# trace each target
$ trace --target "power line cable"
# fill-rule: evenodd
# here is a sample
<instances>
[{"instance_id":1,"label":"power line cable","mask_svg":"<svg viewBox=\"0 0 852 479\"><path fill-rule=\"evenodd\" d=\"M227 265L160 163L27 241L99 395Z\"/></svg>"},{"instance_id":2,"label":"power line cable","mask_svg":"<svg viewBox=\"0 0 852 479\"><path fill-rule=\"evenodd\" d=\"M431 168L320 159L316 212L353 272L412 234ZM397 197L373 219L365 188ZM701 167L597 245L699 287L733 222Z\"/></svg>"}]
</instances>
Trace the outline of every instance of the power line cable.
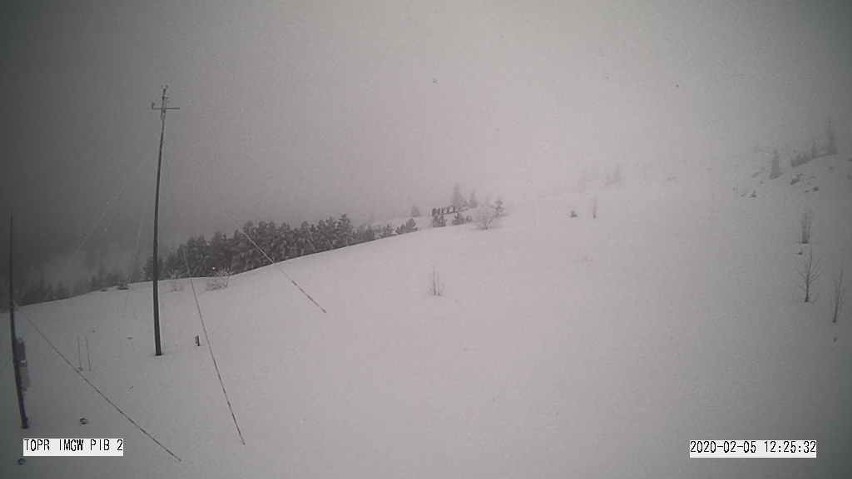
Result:
<instances>
[{"instance_id":1,"label":"power line cable","mask_svg":"<svg viewBox=\"0 0 852 479\"><path fill-rule=\"evenodd\" d=\"M139 219L137 230L136 244L134 250L134 258L131 267L135 270L138 265L140 248L141 240L142 222L144 215L140 214ZM133 272L131 272L131 276L127 278L128 287L123 307L122 316L126 315L127 307L128 303L131 292L129 285ZM144 204L147 205L147 200ZM134 312L134 319L135 317L135 309Z\"/></svg>"},{"instance_id":2,"label":"power line cable","mask_svg":"<svg viewBox=\"0 0 852 479\"><path fill-rule=\"evenodd\" d=\"M118 192L105 202L104 206L98 219L90 230L83 236L73 252L69 257L66 264L70 265L73 260L92 236L106 217L111 204L123 195L128 183L127 179L130 175L126 172L121 181ZM144 163L144 162L139 162L133 171L134 177ZM43 302L47 300L50 294L46 294L42 301ZM106 231L106 226L104 230Z\"/></svg>"}]
</instances>

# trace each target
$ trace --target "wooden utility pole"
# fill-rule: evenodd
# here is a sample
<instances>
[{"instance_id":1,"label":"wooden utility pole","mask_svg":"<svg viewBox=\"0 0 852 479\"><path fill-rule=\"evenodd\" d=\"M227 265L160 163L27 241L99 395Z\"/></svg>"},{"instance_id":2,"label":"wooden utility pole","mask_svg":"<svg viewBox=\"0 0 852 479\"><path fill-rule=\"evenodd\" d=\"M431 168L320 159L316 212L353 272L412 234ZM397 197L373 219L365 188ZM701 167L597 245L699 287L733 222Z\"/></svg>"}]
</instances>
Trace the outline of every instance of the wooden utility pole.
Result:
<instances>
[{"instance_id":1,"label":"wooden utility pole","mask_svg":"<svg viewBox=\"0 0 852 479\"><path fill-rule=\"evenodd\" d=\"M179 107L168 107L167 84L162 91L161 104L157 107L152 101L151 110L160 110L161 120L161 134L159 148L155 200L154 225L153 252L153 301L154 323L155 355L161 357L162 351L160 334L159 313L158 290L159 261L158 256L158 220L159 198L160 183L164 137L166 114L168 110L179 110Z\"/></svg>"},{"instance_id":2,"label":"wooden utility pole","mask_svg":"<svg viewBox=\"0 0 852 479\"><path fill-rule=\"evenodd\" d=\"M22 387L22 379L20 369L20 357L16 332L15 319L14 289L13 264L13 216L10 214L9 227L10 225L9 242L9 309L11 336L12 349L14 373L19 411L21 424L21 429L28 429L29 423L25 408Z\"/></svg>"}]
</instances>

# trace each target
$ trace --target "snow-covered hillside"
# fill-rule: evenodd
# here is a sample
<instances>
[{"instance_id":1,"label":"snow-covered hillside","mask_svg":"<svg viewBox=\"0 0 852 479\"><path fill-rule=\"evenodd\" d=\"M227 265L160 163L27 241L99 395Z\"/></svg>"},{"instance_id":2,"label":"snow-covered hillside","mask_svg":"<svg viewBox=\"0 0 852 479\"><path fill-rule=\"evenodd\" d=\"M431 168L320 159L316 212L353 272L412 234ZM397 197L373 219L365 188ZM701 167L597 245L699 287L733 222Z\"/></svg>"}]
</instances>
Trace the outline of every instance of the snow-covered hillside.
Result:
<instances>
[{"instance_id":1,"label":"snow-covered hillside","mask_svg":"<svg viewBox=\"0 0 852 479\"><path fill-rule=\"evenodd\" d=\"M621 185L509 204L510 213L495 230L479 231L472 225L436 228L287 261L232 277L226 289L207 291L205 278L162 283L160 296L165 356L153 357L150 284L134 284L129 291L96 292L67 300L25 307L19 311L19 334L26 339L31 385L25 396L32 425L25 433L18 428L7 327L0 328L0 398L0 477L334 478L625 477L852 477L852 302L835 325L831 321L832 282L842 265L852 279L852 163L839 156L819 159L775 179L734 177L727 171L641 181L627 177ZM818 460L689 460L686 442L695 439L817 438ZM31 458L19 466L20 437L125 437L128 446L124 458ZM809 247L822 267L815 304L803 304L797 272ZM91 369L83 351L81 374L165 447L161 448L109 405L55 352L49 342L76 367L79 341L88 341ZM813 242L805 247L798 244L801 213L814 213ZM200 310L241 435L241 441L216 372L199 315ZM322 311L293 286L289 275L328 312ZM430 295L433 274L443 283L442 296ZM598 218L591 218L592 201L597 202ZM797 172L807 180L789 184Z\"/></svg>"}]
</instances>

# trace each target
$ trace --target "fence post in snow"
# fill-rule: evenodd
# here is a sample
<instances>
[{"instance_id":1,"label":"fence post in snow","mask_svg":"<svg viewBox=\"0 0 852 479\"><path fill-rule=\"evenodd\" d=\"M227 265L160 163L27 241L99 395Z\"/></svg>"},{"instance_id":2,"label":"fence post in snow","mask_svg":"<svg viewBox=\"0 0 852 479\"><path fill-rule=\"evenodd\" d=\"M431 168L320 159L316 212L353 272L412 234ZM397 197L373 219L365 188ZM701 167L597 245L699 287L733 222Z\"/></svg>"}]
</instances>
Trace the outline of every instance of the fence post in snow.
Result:
<instances>
[{"instance_id":1,"label":"fence post in snow","mask_svg":"<svg viewBox=\"0 0 852 479\"><path fill-rule=\"evenodd\" d=\"M21 429L28 429L29 423L26 413L22 388L22 380L20 366L19 350L16 331L15 316L13 269L13 216L10 214L9 225L9 267L9 309L12 350L15 382L20 419Z\"/></svg>"},{"instance_id":2,"label":"fence post in snow","mask_svg":"<svg viewBox=\"0 0 852 479\"><path fill-rule=\"evenodd\" d=\"M92 367L90 353L88 338L88 336L85 336L84 339L87 355L88 371L92 372Z\"/></svg>"}]
</instances>

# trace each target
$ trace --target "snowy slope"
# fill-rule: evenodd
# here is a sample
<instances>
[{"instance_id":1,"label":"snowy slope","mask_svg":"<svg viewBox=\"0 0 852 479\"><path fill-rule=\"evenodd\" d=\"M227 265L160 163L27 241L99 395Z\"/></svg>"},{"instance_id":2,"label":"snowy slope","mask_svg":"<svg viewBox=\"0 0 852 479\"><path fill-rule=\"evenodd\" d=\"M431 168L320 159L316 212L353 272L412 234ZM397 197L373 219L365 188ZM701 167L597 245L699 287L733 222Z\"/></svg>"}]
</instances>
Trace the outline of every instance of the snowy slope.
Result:
<instances>
[{"instance_id":1,"label":"snowy slope","mask_svg":"<svg viewBox=\"0 0 852 479\"><path fill-rule=\"evenodd\" d=\"M12 373L7 361L0 367L1 477L425 477L852 477L852 303L837 324L830 323L831 279L843 263L852 278L852 162L833 156L800 167L819 190L789 184L789 173L776 180L744 179L727 171L637 181L589 192L542 197L514 205L498 229L482 232L471 226L436 228L292 260L235 276L226 290L206 291L204 278L160 285L165 357L153 358L150 284L25 307L19 313L21 335L26 338L32 384L26 399L33 425L26 437L126 437L125 458L31 458L21 467ZM814 438L820 441L819 460L688 460L687 440L698 438ZM816 304L803 304L797 286L799 217L807 209L815 212L813 252L824 268ZM112 408L65 363L34 327L77 366L77 338L88 338L92 366L80 372L181 461L176 460ZM193 286L245 445L241 443L210 357L192 290ZM444 285L443 297L428 294L433 270ZM290 283L282 269L327 310L325 314ZM755 199L733 191L745 181L754 181ZM8 328L0 328L0 353L8 358ZM597 198L599 218L589 215L592 198Z\"/></svg>"}]
</instances>

